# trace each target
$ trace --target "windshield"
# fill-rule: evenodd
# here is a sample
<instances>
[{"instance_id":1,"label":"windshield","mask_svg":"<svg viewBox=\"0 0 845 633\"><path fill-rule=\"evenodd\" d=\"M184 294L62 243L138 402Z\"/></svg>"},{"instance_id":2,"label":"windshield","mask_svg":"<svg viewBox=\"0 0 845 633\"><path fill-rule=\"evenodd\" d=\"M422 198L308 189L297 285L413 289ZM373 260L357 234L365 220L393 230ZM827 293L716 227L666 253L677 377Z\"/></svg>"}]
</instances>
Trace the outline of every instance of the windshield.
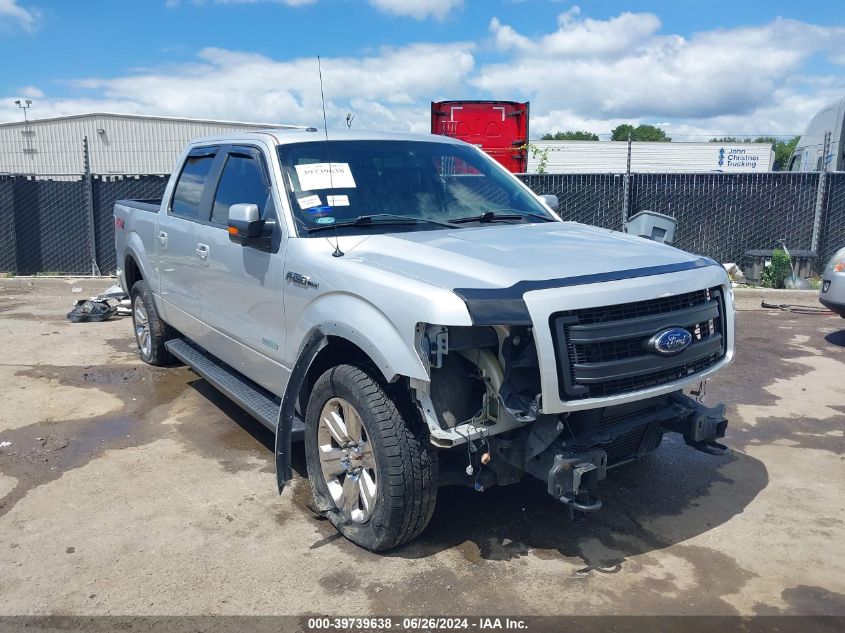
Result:
<instances>
[{"instance_id":1,"label":"windshield","mask_svg":"<svg viewBox=\"0 0 845 633\"><path fill-rule=\"evenodd\" d=\"M544 205L499 168L489 157L472 147L441 142L385 140L373 141L350 140L300 143L279 146L280 163L288 186L291 205L300 235L325 236L319 230L331 227L345 233L397 232L452 228L451 222L459 220L453 228L472 226L474 222L537 222L554 220Z\"/></svg>"}]
</instances>

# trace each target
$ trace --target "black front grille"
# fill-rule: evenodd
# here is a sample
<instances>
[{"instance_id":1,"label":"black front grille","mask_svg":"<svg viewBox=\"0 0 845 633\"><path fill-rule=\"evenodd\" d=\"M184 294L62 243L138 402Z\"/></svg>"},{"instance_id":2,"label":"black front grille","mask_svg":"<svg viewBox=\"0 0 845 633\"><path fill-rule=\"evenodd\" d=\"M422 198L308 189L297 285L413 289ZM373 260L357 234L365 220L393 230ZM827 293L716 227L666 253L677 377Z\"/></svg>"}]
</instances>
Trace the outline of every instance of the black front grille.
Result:
<instances>
[{"instance_id":1,"label":"black front grille","mask_svg":"<svg viewBox=\"0 0 845 633\"><path fill-rule=\"evenodd\" d=\"M553 314L549 322L556 340L561 398L565 400L611 396L662 385L702 371L719 361L725 354L724 310L721 290L717 287L657 299L603 307L566 311ZM649 348L649 341L656 333L671 327L685 328L692 336L692 342L683 352L671 356L660 356Z\"/></svg>"},{"instance_id":2,"label":"black front grille","mask_svg":"<svg viewBox=\"0 0 845 633\"><path fill-rule=\"evenodd\" d=\"M713 289L704 289L677 295L630 303L601 307L596 307L558 313L559 315L576 314L581 324L588 324L623 320L668 313L688 307L702 304L709 300Z\"/></svg>"}]
</instances>

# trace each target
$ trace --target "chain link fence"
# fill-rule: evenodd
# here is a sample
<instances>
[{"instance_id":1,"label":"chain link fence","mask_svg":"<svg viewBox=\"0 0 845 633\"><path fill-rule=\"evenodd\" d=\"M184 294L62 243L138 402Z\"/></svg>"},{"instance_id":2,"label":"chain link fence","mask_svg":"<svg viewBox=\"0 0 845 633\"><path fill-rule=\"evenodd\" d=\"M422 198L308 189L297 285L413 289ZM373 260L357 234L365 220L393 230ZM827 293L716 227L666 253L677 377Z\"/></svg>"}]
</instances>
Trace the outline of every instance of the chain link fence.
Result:
<instances>
[{"instance_id":1,"label":"chain link fence","mask_svg":"<svg viewBox=\"0 0 845 633\"><path fill-rule=\"evenodd\" d=\"M162 197L167 183L167 176L143 175L145 176L115 177L94 177L92 182L93 188L95 237L97 262L102 273L112 274L117 267L114 239L114 224L113 211L115 202L120 199L157 199Z\"/></svg>"},{"instance_id":2,"label":"chain link fence","mask_svg":"<svg viewBox=\"0 0 845 633\"><path fill-rule=\"evenodd\" d=\"M790 251L811 249L819 175L811 173L745 173L741 174L637 174L632 176L629 217L640 210L650 210L674 217L677 221L675 246L684 250L707 255L720 262L741 262L745 252L754 249L773 249L784 243Z\"/></svg>"},{"instance_id":3,"label":"chain link fence","mask_svg":"<svg viewBox=\"0 0 845 633\"><path fill-rule=\"evenodd\" d=\"M525 174L518 177L538 194L552 194L557 196L560 205L559 212L563 219L618 230L622 230L623 218L624 184L625 175L617 174Z\"/></svg>"},{"instance_id":4,"label":"chain link fence","mask_svg":"<svg viewBox=\"0 0 845 633\"><path fill-rule=\"evenodd\" d=\"M6 177L0 177L0 272L15 272L17 268L17 255L14 216L14 179Z\"/></svg>"},{"instance_id":5,"label":"chain link fence","mask_svg":"<svg viewBox=\"0 0 845 633\"><path fill-rule=\"evenodd\" d=\"M49 273L91 274L89 226L85 185L83 179L60 181L38 180L26 177L3 177L0 187L0 199L4 205L0 209L0 224L4 229L3 241L0 247L0 260L3 264L3 271L20 274Z\"/></svg>"},{"instance_id":6,"label":"chain link fence","mask_svg":"<svg viewBox=\"0 0 845 633\"><path fill-rule=\"evenodd\" d=\"M816 250L820 269L838 248L845 246L845 173L831 173L822 181L819 173L771 173L699 174L679 173L667 174L519 175L537 194L556 194L560 202L560 213L563 218L618 230L622 228L623 220L645 209L674 217L677 221L674 246L688 251L709 256L718 261L742 263L744 254L751 250L771 250L783 244L790 250ZM817 215L819 220L819 233L815 233ZM824 187L823 197L819 197L819 186Z\"/></svg>"},{"instance_id":7,"label":"chain link fence","mask_svg":"<svg viewBox=\"0 0 845 633\"><path fill-rule=\"evenodd\" d=\"M28 176L0 176L0 272L23 275L38 274L91 274L95 263L101 274L113 274L116 269L114 242L113 209L115 201L122 198L154 198L162 196L167 182L166 176L91 176L90 201L87 180L84 176L63 176L58 181ZM90 244L93 235L95 248Z\"/></svg>"},{"instance_id":8,"label":"chain link fence","mask_svg":"<svg viewBox=\"0 0 845 633\"><path fill-rule=\"evenodd\" d=\"M815 249L819 256L818 265L822 267L836 250L845 246L845 173L829 173L823 179L816 173L773 173L751 174L525 174L518 176L538 194L555 194L559 199L562 218L621 231L624 218L647 209L677 218L676 247L706 255L723 262L741 262L745 251L776 248L782 241L791 250ZM18 274L91 274L95 262L102 275L115 273L113 203L120 198L161 198L168 177L156 175L92 176L90 198L86 176L65 176L54 180L22 175L0 176L0 272Z\"/></svg>"}]
</instances>

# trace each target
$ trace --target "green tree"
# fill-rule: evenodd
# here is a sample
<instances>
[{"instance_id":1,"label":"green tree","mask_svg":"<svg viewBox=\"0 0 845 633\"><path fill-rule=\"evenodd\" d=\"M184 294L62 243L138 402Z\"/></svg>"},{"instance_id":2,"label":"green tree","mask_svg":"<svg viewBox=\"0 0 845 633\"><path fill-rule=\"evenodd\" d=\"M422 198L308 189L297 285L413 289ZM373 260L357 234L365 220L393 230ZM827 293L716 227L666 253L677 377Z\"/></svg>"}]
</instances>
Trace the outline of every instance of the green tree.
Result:
<instances>
[{"instance_id":1,"label":"green tree","mask_svg":"<svg viewBox=\"0 0 845 633\"><path fill-rule=\"evenodd\" d=\"M754 138L748 137L743 138L728 136L724 137L711 138L709 142L720 143L763 143L770 144L775 154L775 159L773 169L777 171L786 169L789 160L800 138L796 136L786 141L770 136L762 136Z\"/></svg>"},{"instance_id":2,"label":"green tree","mask_svg":"<svg viewBox=\"0 0 845 633\"><path fill-rule=\"evenodd\" d=\"M613 129L611 138L615 141L626 141L630 138L633 141L668 142L672 140L665 131L658 127L653 125L642 124L635 127L630 124L621 124Z\"/></svg>"},{"instance_id":3,"label":"green tree","mask_svg":"<svg viewBox=\"0 0 845 633\"><path fill-rule=\"evenodd\" d=\"M787 169L789 160L796 147L799 140L800 140L800 136L796 136L787 141L779 140L774 142L775 160L774 170L779 171Z\"/></svg>"},{"instance_id":4,"label":"green tree","mask_svg":"<svg viewBox=\"0 0 845 633\"><path fill-rule=\"evenodd\" d=\"M552 140L556 141L573 140L598 141L599 139L598 135L587 131L569 131L561 132L547 133L542 136L541 140Z\"/></svg>"}]
</instances>

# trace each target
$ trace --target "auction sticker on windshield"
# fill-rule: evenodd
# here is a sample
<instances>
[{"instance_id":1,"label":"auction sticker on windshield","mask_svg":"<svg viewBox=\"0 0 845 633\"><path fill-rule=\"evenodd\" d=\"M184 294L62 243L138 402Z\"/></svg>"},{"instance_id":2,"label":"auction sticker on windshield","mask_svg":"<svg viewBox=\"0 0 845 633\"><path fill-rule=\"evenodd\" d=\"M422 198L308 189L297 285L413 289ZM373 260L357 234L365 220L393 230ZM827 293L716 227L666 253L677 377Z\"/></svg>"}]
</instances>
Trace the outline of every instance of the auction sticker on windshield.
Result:
<instances>
[{"instance_id":1,"label":"auction sticker on windshield","mask_svg":"<svg viewBox=\"0 0 845 633\"><path fill-rule=\"evenodd\" d=\"M295 166L299 181L301 190L306 191L334 188L355 188L356 185L348 163L314 163Z\"/></svg>"},{"instance_id":2,"label":"auction sticker on windshield","mask_svg":"<svg viewBox=\"0 0 845 633\"><path fill-rule=\"evenodd\" d=\"M332 207L337 206L349 206L349 200L347 195L327 195L327 204Z\"/></svg>"},{"instance_id":3,"label":"auction sticker on windshield","mask_svg":"<svg viewBox=\"0 0 845 633\"><path fill-rule=\"evenodd\" d=\"M300 198L296 198L298 203L302 209L309 209L315 207L320 207L322 204L320 197L317 195L312 195Z\"/></svg>"}]
</instances>

